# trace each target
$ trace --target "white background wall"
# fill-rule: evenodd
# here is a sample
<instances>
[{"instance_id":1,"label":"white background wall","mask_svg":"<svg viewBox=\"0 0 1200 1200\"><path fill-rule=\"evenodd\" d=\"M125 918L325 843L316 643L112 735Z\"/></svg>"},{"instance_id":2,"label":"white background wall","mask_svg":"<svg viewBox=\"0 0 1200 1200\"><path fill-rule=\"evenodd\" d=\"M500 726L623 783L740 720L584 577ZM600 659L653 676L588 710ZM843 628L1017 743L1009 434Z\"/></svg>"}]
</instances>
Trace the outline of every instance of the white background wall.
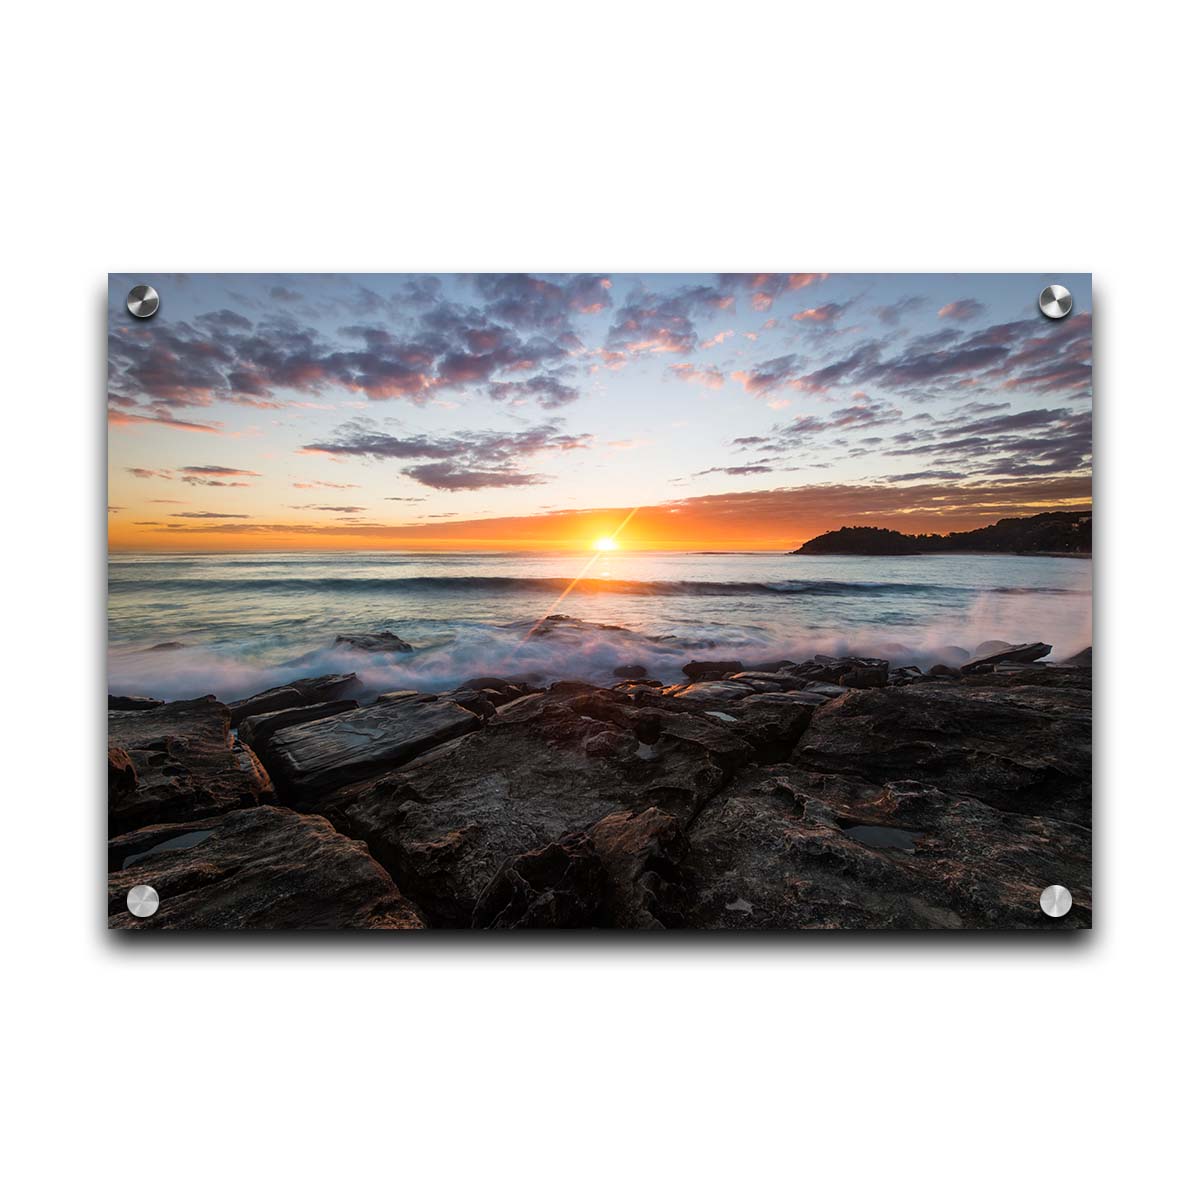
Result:
<instances>
[{"instance_id":1,"label":"white background wall","mask_svg":"<svg viewBox=\"0 0 1200 1200\"><path fill-rule=\"evenodd\" d=\"M21 5L6 13L5 55L4 506L7 537L4 795L7 1165L17 1196L542 1195L1004 1197L1183 1192L1195 1073L1194 986L1197 830L1195 645L1196 303L1194 12L1177 5L653 3L388 5L207 3ZM102 909L103 292L108 269L507 269L1090 270L1095 271L1098 556L1097 930L1088 937L869 937L481 940L121 939L104 934Z\"/></svg>"}]
</instances>

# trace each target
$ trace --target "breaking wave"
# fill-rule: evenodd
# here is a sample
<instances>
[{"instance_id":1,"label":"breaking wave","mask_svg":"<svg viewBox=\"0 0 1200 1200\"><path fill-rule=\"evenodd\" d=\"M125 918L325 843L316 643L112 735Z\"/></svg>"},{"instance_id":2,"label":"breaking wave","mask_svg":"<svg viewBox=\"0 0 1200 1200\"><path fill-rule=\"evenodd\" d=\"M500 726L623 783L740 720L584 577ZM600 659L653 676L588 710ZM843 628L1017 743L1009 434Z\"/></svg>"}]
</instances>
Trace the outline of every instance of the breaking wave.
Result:
<instances>
[{"instance_id":1,"label":"breaking wave","mask_svg":"<svg viewBox=\"0 0 1200 1200\"><path fill-rule=\"evenodd\" d=\"M559 594L569 589L576 594L718 597L736 595L771 596L783 595L844 596L926 595L993 591L1000 594L1077 594L1073 588L1011 588L977 589L970 586L892 581L876 582L827 580L737 581L666 580L630 580L599 577L445 576L420 576L404 578L245 578L210 580L191 578L156 579L151 586L159 591L214 592L396 594L468 592L499 594ZM110 581L111 592L146 588L145 582L130 579Z\"/></svg>"}]
</instances>

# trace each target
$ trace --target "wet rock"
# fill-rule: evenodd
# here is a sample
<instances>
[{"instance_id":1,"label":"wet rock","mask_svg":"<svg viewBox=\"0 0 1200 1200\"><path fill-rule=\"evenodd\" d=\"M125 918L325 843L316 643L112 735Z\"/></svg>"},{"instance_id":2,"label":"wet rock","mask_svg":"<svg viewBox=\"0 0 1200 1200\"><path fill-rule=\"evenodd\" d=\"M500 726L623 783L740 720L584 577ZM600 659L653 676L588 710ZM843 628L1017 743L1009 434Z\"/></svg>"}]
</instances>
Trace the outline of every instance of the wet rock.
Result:
<instances>
[{"instance_id":1,"label":"wet rock","mask_svg":"<svg viewBox=\"0 0 1200 1200\"><path fill-rule=\"evenodd\" d=\"M385 772L442 743L478 729L481 718L451 701L435 699L424 703L419 696L409 701L373 705L279 730L259 742L259 750L282 798L298 808L320 810L324 794L349 782Z\"/></svg>"},{"instance_id":2,"label":"wet rock","mask_svg":"<svg viewBox=\"0 0 1200 1200\"><path fill-rule=\"evenodd\" d=\"M641 665L635 664L630 665L619 665L614 667L612 673L616 678L629 680L644 679L648 674L647 668Z\"/></svg>"},{"instance_id":3,"label":"wet rock","mask_svg":"<svg viewBox=\"0 0 1200 1200\"><path fill-rule=\"evenodd\" d=\"M792 757L796 764L815 771L856 776L879 783L899 779L922 780L972 796L1002 810L1045 815L1090 825L1091 723L1090 693L1067 688L968 686L964 683L926 683L902 688L854 691L818 709Z\"/></svg>"},{"instance_id":4,"label":"wet rock","mask_svg":"<svg viewBox=\"0 0 1200 1200\"><path fill-rule=\"evenodd\" d=\"M496 709L495 700L502 700L498 693L493 691L488 695L481 691L468 689L460 689L450 694L449 698L455 703L478 716L485 721L494 716Z\"/></svg>"},{"instance_id":5,"label":"wet rock","mask_svg":"<svg viewBox=\"0 0 1200 1200\"><path fill-rule=\"evenodd\" d=\"M108 695L108 709L114 711L141 711L155 708L164 704L163 700L137 696L118 696Z\"/></svg>"},{"instance_id":6,"label":"wet rock","mask_svg":"<svg viewBox=\"0 0 1200 1200\"><path fill-rule=\"evenodd\" d=\"M339 635L335 638L333 646L373 654L407 654L413 652L413 646L389 631L380 631L376 633Z\"/></svg>"},{"instance_id":7,"label":"wet rock","mask_svg":"<svg viewBox=\"0 0 1200 1200\"><path fill-rule=\"evenodd\" d=\"M1090 925L1090 839L1086 829L1072 823L999 811L975 799L924 782L902 781L881 784L780 766L744 773L700 814L688 832L689 850L666 924L691 928L750 929L977 929L1049 927L1037 901L1047 879L1063 879L1079 902L1067 928Z\"/></svg>"},{"instance_id":8,"label":"wet rock","mask_svg":"<svg viewBox=\"0 0 1200 1200\"><path fill-rule=\"evenodd\" d=\"M360 690L361 685L356 674L346 673L299 679L282 686L266 690L251 697L236 701L229 706L232 724L236 726L249 716L327 702L345 698Z\"/></svg>"},{"instance_id":9,"label":"wet rock","mask_svg":"<svg viewBox=\"0 0 1200 1200\"><path fill-rule=\"evenodd\" d=\"M836 682L847 688L878 688L885 687L888 683L888 672L886 668L870 667L854 667L841 675Z\"/></svg>"},{"instance_id":10,"label":"wet rock","mask_svg":"<svg viewBox=\"0 0 1200 1200\"><path fill-rule=\"evenodd\" d=\"M955 667L940 663L931 667L928 673L932 678L959 678L962 674L961 670Z\"/></svg>"},{"instance_id":11,"label":"wet rock","mask_svg":"<svg viewBox=\"0 0 1200 1200\"><path fill-rule=\"evenodd\" d=\"M667 694L681 699L685 699L706 705L717 704L739 700L756 693L756 689L747 682L731 680L699 682L668 690Z\"/></svg>"},{"instance_id":12,"label":"wet rock","mask_svg":"<svg viewBox=\"0 0 1200 1200\"><path fill-rule=\"evenodd\" d=\"M215 817L209 824L162 825L142 832L142 841L154 840L129 867L109 875L109 925L121 929L418 929L424 922L362 845L337 833L325 818L264 805ZM153 886L160 895L160 908L151 918L136 918L125 909L128 889L141 883Z\"/></svg>"},{"instance_id":13,"label":"wet rock","mask_svg":"<svg viewBox=\"0 0 1200 1200\"><path fill-rule=\"evenodd\" d=\"M787 670L787 674L808 683L826 683L860 687L885 685L890 663L886 660L848 656L834 657L816 654L813 658ZM864 679L883 678L884 684L864 683L846 684L845 676Z\"/></svg>"},{"instance_id":14,"label":"wet rock","mask_svg":"<svg viewBox=\"0 0 1200 1200\"><path fill-rule=\"evenodd\" d=\"M970 674L981 670L985 667L1003 663L1031 663L1049 654L1053 647L1044 643L1037 642L1015 645L1006 645L1001 649L978 655L960 666L963 674Z\"/></svg>"},{"instance_id":15,"label":"wet rock","mask_svg":"<svg viewBox=\"0 0 1200 1200\"><path fill-rule=\"evenodd\" d=\"M1063 665L1068 666L1092 668L1092 647L1090 646L1063 661Z\"/></svg>"},{"instance_id":16,"label":"wet rock","mask_svg":"<svg viewBox=\"0 0 1200 1200\"><path fill-rule=\"evenodd\" d=\"M148 824L192 819L260 803L270 795L270 781L251 750L231 740L229 708L210 697L162 704L146 710L114 710L109 713L109 749L122 751L136 771L137 787L130 791L118 777L118 790L109 795L109 833L119 833Z\"/></svg>"},{"instance_id":17,"label":"wet rock","mask_svg":"<svg viewBox=\"0 0 1200 1200\"><path fill-rule=\"evenodd\" d=\"M496 708L529 693L534 690L528 682L491 676L471 678L462 685L460 690L487 693Z\"/></svg>"},{"instance_id":18,"label":"wet rock","mask_svg":"<svg viewBox=\"0 0 1200 1200\"><path fill-rule=\"evenodd\" d=\"M717 680L744 670L741 662L735 660L725 661L713 661L693 660L683 666L682 673L689 679L696 682L711 680Z\"/></svg>"},{"instance_id":19,"label":"wet rock","mask_svg":"<svg viewBox=\"0 0 1200 1200\"><path fill-rule=\"evenodd\" d=\"M468 925L478 899L502 865L587 828L611 812L655 807L686 822L751 757L750 743L718 722L697 715L638 708L603 688L567 689L525 697L501 708L484 729L439 748L374 781L346 786L328 798L326 810L339 828L366 841L372 853L435 925ZM631 747L635 752L591 756L585 747L603 734L617 735L611 745ZM620 738L632 733L636 743Z\"/></svg>"},{"instance_id":20,"label":"wet rock","mask_svg":"<svg viewBox=\"0 0 1200 1200\"><path fill-rule=\"evenodd\" d=\"M748 664L745 668L745 672L764 674L773 674L784 671L796 665L792 660L772 660Z\"/></svg>"},{"instance_id":21,"label":"wet rock","mask_svg":"<svg viewBox=\"0 0 1200 1200\"><path fill-rule=\"evenodd\" d=\"M271 735L280 730L356 709L359 704L354 700L334 700L323 703L279 710L245 718L239 726L239 738L252 749L262 746Z\"/></svg>"}]
</instances>

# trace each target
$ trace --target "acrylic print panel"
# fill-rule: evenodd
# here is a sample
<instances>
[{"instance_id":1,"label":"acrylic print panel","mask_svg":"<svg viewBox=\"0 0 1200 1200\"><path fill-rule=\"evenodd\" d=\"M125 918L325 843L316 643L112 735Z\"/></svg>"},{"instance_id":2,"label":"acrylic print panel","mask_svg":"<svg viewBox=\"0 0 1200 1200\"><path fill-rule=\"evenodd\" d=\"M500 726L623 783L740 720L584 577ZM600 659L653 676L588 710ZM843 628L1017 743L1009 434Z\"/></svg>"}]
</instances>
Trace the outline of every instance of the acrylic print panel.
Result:
<instances>
[{"instance_id":1,"label":"acrylic print panel","mask_svg":"<svg viewBox=\"0 0 1200 1200\"><path fill-rule=\"evenodd\" d=\"M109 921L120 929L1057 929L1090 925L1091 293L1087 275L655 275L112 276L109 303ZM1037 300L1048 283L1071 293L1066 317L1044 316ZM131 316L126 297L140 283L158 292L154 316Z\"/></svg>"}]
</instances>

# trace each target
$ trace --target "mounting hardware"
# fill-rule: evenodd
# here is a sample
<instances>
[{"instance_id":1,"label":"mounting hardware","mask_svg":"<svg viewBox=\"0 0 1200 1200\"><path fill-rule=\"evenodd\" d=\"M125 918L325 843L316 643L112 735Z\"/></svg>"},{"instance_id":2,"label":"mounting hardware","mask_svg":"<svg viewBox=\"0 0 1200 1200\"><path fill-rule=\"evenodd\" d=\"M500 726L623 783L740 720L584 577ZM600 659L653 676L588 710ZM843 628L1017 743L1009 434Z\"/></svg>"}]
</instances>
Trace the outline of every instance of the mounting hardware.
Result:
<instances>
[{"instance_id":1,"label":"mounting hardware","mask_svg":"<svg viewBox=\"0 0 1200 1200\"><path fill-rule=\"evenodd\" d=\"M127 897L127 907L134 916L141 918L151 917L159 908L159 897L157 891L149 885L137 885L129 890Z\"/></svg>"},{"instance_id":2,"label":"mounting hardware","mask_svg":"<svg viewBox=\"0 0 1200 1200\"><path fill-rule=\"evenodd\" d=\"M1072 896L1068 889L1060 885L1051 885L1041 893L1040 905L1044 913L1053 918L1061 918L1069 912L1072 906Z\"/></svg>"},{"instance_id":3,"label":"mounting hardware","mask_svg":"<svg viewBox=\"0 0 1200 1200\"><path fill-rule=\"evenodd\" d=\"M128 311L136 318L145 319L152 317L158 311L160 300L156 289L149 285L137 285L129 292L126 303Z\"/></svg>"},{"instance_id":4,"label":"mounting hardware","mask_svg":"<svg viewBox=\"0 0 1200 1200\"><path fill-rule=\"evenodd\" d=\"M1058 284L1052 284L1043 289L1039 297L1039 308L1044 315L1052 319L1060 319L1066 317L1071 311L1073 302L1071 294L1068 289Z\"/></svg>"}]
</instances>

